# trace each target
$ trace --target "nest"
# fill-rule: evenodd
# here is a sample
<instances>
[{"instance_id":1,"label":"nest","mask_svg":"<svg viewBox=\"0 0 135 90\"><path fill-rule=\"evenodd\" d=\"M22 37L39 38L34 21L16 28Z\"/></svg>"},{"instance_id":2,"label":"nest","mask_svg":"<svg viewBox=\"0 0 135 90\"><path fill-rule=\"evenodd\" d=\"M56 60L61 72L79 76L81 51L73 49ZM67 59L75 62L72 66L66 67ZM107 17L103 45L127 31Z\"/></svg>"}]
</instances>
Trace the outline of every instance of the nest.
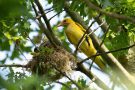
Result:
<instances>
[{"instance_id":1,"label":"nest","mask_svg":"<svg viewBox=\"0 0 135 90\"><path fill-rule=\"evenodd\" d=\"M76 61L73 55L72 55L64 49L63 48L58 46L57 48L54 48L46 43L42 44L44 45L41 44L39 48L41 49L39 51L34 53L33 58L27 65L29 67L33 74L37 74L41 76L45 76L46 79L50 81L54 81L59 79L63 77L63 74L60 73L68 74L74 69L76 68Z\"/></svg>"}]
</instances>

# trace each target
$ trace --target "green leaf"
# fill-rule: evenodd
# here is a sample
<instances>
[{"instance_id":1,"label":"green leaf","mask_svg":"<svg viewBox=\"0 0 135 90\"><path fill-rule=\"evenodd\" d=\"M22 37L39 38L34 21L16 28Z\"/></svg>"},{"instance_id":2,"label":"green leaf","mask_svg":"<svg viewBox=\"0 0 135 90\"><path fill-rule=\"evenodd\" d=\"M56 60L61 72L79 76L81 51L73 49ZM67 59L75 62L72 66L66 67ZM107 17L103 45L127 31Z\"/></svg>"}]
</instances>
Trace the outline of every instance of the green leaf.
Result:
<instances>
[{"instance_id":1,"label":"green leaf","mask_svg":"<svg viewBox=\"0 0 135 90\"><path fill-rule=\"evenodd\" d=\"M11 34L10 36L9 32L5 32L4 35L9 39L11 39Z\"/></svg>"},{"instance_id":2,"label":"green leaf","mask_svg":"<svg viewBox=\"0 0 135 90\"><path fill-rule=\"evenodd\" d=\"M24 0L19 1L21 0L1 0L0 3L0 10L2 13L0 15L1 18L0 19L3 19L5 17L12 17L20 15L18 16L20 16L24 14L26 12L27 12L25 7L24 6L24 2L25 4Z\"/></svg>"},{"instance_id":3,"label":"green leaf","mask_svg":"<svg viewBox=\"0 0 135 90\"><path fill-rule=\"evenodd\" d=\"M2 40L0 40L0 44L1 42L0 46L0 50L3 50L1 51L6 50L10 50L10 46L8 40L6 39Z\"/></svg>"},{"instance_id":4,"label":"green leaf","mask_svg":"<svg viewBox=\"0 0 135 90\"><path fill-rule=\"evenodd\" d=\"M9 40L9 44L12 45L13 43L13 41L11 40Z\"/></svg>"},{"instance_id":5,"label":"green leaf","mask_svg":"<svg viewBox=\"0 0 135 90\"><path fill-rule=\"evenodd\" d=\"M54 9L58 12L62 11L62 8L63 10L65 0L53 0L53 5Z\"/></svg>"},{"instance_id":6,"label":"green leaf","mask_svg":"<svg viewBox=\"0 0 135 90\"><path fill-rule=\"evenodd\" d=\"M119 32L113 34L113 38L111 34L107 39L108 39L105 43L110 50L115 50L126 47L130 45L130 38L128 34L128 32L122 31L121 32L117 33ZM123 50L125 51L121 51L113 53L117 58L121 56L125 56L128 52L128 50Z\"/></svg>"},{"instance_id":7,"label":"green leaf","mask_svg":"<svg viewBox=\"0 0 135 90\"><path fill-rule=\"evenodd\" d=\"M133 2L135 0L126 0L129 2Z\"/></svg>"}]
</instances>

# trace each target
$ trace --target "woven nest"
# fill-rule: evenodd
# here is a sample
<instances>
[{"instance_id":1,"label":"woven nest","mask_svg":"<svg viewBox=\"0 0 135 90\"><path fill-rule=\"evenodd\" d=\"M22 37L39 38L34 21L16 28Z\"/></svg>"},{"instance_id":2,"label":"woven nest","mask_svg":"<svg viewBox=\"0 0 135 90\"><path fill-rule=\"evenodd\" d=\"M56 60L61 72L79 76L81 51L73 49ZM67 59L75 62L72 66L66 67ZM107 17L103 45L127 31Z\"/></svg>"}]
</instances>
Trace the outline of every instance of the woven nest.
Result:
<instances>
[{"instance_id":1,"label":"woven nest","mask_svg":"<svg viewBox=\"0 0 135 90\"><path fill-rule=\"evenodd\" d=\"M71 72L72 70L76 68L76 62L74 56L73 56L68 52L64 49L60 47L54 48L51 46L47 44L49 43L44 43L43 45L41 44L39 48L41 49L39 51L34 53L33 58L28 64L27 64L30 69L31 70L33 74L37 74L41 76L45 76L45 78L46 78L50 81L54 81L59 79L63 77L63 74L60 73L62 73L67 74Z\"/></svg>"}]
</instances>

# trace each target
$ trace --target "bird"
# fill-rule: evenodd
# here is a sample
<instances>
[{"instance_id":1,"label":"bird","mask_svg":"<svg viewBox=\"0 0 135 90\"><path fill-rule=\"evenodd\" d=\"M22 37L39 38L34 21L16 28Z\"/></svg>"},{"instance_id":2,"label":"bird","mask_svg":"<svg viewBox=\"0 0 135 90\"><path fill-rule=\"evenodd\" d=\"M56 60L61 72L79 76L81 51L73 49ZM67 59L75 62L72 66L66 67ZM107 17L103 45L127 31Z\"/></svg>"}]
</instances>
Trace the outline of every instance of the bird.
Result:
<instances>
[{"instance_id":1,"label":"bird","mask_svg":"<svg viewBox=\"0 0 135 90\"><path fill-rule=\"evenodd\" d=\"M62 26L67 28L64 30L64 31L70 43L74 45L76 48L77 46L79 41L82 37L86 31L80 24L74 21L70 18L66 18L62 20L63 21L59 23L58 26L58 27ZM93 56L91 55L96 55L97 51L94 46L91 38L89 37L85 37L82 39L84 39L82 43L79 48L81 51L82 52L88 57ZM105 68L105 64L101 56L97 56L93 59L94 61L100 68L100 69L104 69Z\"/></svg>"}]
</instances>

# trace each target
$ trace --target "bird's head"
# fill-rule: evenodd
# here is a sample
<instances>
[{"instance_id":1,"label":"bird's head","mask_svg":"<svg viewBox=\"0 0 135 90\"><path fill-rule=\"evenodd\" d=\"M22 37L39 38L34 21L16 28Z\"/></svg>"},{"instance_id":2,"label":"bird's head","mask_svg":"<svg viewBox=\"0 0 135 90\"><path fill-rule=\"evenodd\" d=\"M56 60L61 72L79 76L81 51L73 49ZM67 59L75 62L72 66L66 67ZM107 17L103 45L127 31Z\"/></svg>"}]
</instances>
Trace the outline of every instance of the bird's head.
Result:
<instances>
[{"instance_id":1,"label":"bird's head","mask_svg":"<svg viewBox=\"0 0 135 90\"><path fill-rule=\"evenodd\" d=\"M67 26L72 23L74 23L74 21L70 18L65 18L63 21L58 24L58 28L60 26Z\"/></svg>"}]
</instances>

